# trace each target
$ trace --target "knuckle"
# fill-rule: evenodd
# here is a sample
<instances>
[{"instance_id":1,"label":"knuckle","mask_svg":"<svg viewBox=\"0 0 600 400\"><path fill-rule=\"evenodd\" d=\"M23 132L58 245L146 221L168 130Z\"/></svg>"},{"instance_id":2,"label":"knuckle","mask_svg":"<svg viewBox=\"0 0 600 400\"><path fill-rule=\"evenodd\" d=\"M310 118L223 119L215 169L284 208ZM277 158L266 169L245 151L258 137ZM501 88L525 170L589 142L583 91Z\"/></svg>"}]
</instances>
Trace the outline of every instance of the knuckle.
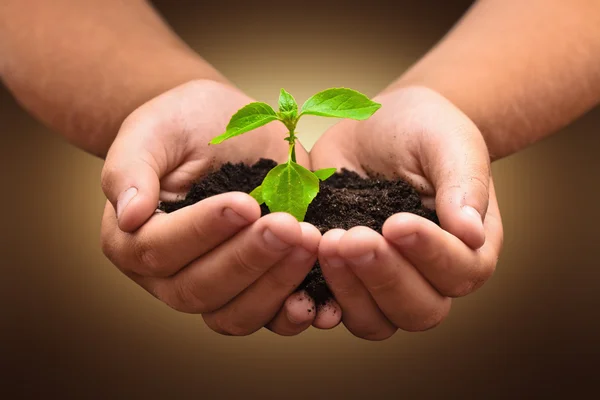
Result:
<instances>
[{"instance_id":1,"label":"knuckle","mask_svg":"<svg viewBox=\"0 0 600 400\"><path fill-rule=\"evenodd\" d=\"M116 174L116 169L107 163L102 170L101 175L101 187L104 194L108 196L114 186L115 180L114 178Z\"/></svg>"},{"instance_id":2,"label":"knuckle","mask_svg":"<svg viewBox=\"0 0 600 400\"><path fill-rule=\"evenodd\" d=\"M484 261L486 262L481 262L467 269L467 272L458 277L453 280L454 283L443 285L437 285L437 289L442 295L453 298L463 297L472 293L483 285L493 274L495 270L496 261Z\"/></svg>"},{"instance_id":3,"label":"knuckle","mask_svg":"<svg viewBox=\"0 0 600 400\"><path fill-rule=\"evenodd\" d=\"M214 307L212 307L197 294L195 292L191 284L182 280L173 282L172 290L168 296L161 300L174 309L181 312L192 314L206 313L214 310Z\"/></svg>"},{"instance_id":4,"label":"knuckle","mask_svg":"<svg viewBox=\"0 0 600 400\"><path fill-rule=\"evenodd\" d=\"M217 312L215 313L203 315L203 318L208 327L217 333L228 336L246 336L251 334L257 330L250 327L245 326L229 316L224 312Z\"/></svg>"},{"instance_id":5,"label":"knuckle","mask_svg":"<svg viewBox=\"0 0 600 400\"><path fill-rule=\"evenodd\" d=\"M103 253L110 261L114 262L116 259L116 253L117 253L115 244L113 240L111 240L109 236L103 233L101 236L101 249Z\"/></svg>"},{"instance_id":6,"label":"knuckle","mask_svg":"<svg viewBox=\"0 0 600 400\"><path fill-rule=\"evenodd\" d=\"M174 310L180 312L187 313L189 312L185 307L184 303L178 301L177 297L173 295L172 291L170 287L166 286L159 285L159 286L148 288L147 289L154 297Z\"/></svg>"},{"instance_id":7,"label":"knuckle","mask_svg":"<svg viewBox=\"0 0 600 400\"><path fill-rule=\"evenodd\" d=\"M147 276L159 276L164 269L164 263L161 256L160 257L154 245L146 239L142 241L143 240L136 241L133 248L135 259L138 265L138 273Z\"/></svg>"},{"instance_id":8,"label":"knuckle","mask_svg":"<svg viewBox=\"0 0 600 400\"><path fill-rule=\"evenodd\" d=\"M368 285L365 281L365 285L373 297L377 297L378 296L386 293L391 292L395 289L398 283L397 281L397 277L393 276L389 277L385 277L388 279L379 279L375 281L369 282Z\"/></svg>"},{"instance_id":9,"label":"knuckle","mask_svg":"<svg viewBox=\"0 0 600 400\"><path fill-rule=\"evenodd\" d=\"M464 281L444 289L440 291L443 295L452 298L456 298L463 297L469 294L473 291L474 287L474 280L465 280Z\"/></svg>"},{"instance_id":10,"label":"knuckle","mask_svg":"<svg viewBox=\"0 0 600 400\"><path fill-rule=\"evenodd\" d=\"M290 269L284 268L273 268L262 276L261 279L265 284L269 293L281 293L283 288L292 290L300 285L303 281L307 272L302 275L298 274L297 271L290 272Z\"/></svg>"},{"instance_id":11,"label":"knuckle","mask_svg":"<svg viewBox=\"0 0 600 400\"><path fill-rule=\"evenodd\" d=\"M212 98L213 95L223 91L225 88L222 84L213 80L207 79L195 79L190 81L183 85L179 90L184 93L188 93L193 95L197 101L205 101Z\"/></svg>"},{"instance_id":12,"label":"knuckle","mask_svg":"<svg viewBox=\"0 0 600 400\"><path fill-rule=\"evenodd\" d=\"M242 250L237 247L234 251L234 266L239 272L245 276L254 276L262 274L264 271L264 267L258 262L254 260L250 260L247 254Z\"/></svg>"},{"instance_id":13,"label":"knuckle","mask_svg":"<svg viewBox=\"0 0 600 400\"><path fill-rule=\"evenodd\" d=\"M472 293L483 285L493 274L495 270L495 263L486 263L479 265L475 268L473 268L473 272L460 284L455 287L451 297L462 297Z\"/></svg>"},{"instance_id":14,"label":"knuckle","mask_svg":"<svg viewBox=\"0 0 600 400\"><path fill-rule=\"evenodd\" d=\"M442 273L447 273L452 270L451 259L448 254L447 249L443 246L438 245L431 240L427 240L427 237L423 237L422 239L425 245L424 250L419 253L419 257L422 264L430 266L435 266L436 270Z\"/></svg>"},{"instance_id":15,"label":"knuckle","mask_svg":"<svg viewBox=\"0 0 600 400\"><path fill-rule=\"evenodd\" d=\"M196 238L209 238L215 234L215 228L217 229L220 228L215 226L209 227L207 225L207 220L201 219L193 219L191 222L192 231Z\"/></svg>"},{"instance_id":16,"label":"knuckle","mask_svg":"<svg viewBox=\"0 0 600 400\"><path fill-rule=\"evenodd\" d=\"M281 322L281 316L276 317L264 327L269 330L275 334L286 337L297 336L310 326L310 321L304 324L291 326L289 323Z\"/></svg>"},{"instance_id":17,"label":"knuckle","mask_svg":"<svg viewBox=\"0 0 600 400\"><path fill-rule=\"evenodd\" d=\"M374 329L371 325L365 325L363 326L353 327L348 329L353 335L359 338L371 341L382 341L388 339L394 335L398 328L391 327L387 327Z\"/></svg>"},{"instance_id":18,"label":"knuckle","mask_svg":"<svg viewBox=\"0 0 600 400\"><path fill-rule=\"evenodd\" d=\"M341 284L335 281L331 282L327 281L328 286L333 286L334 291L335 289L336 296L343 298L358 298L363 295L363 291L360 285L355 283L349 283Z\"/></svg>"},{"instance_id":19,"label":"knuckle","mask_svg":"<svg viewBox=\"0 0 600 400\"><path fill-rule=\"evenodd\" d=\"M210 80L202 79L195 79L188 82L189 87L196 90L201 89L205 90L208 89L213 89L218 87L218 83L214 81Z\"/></svg>"},{"instance_id":20,"label":"knuckle","mask_svg":"<svg viewBox=\"0 0 600 400\"><path fill-rule=\"evenodd\" d=\"M264 283L267 288L268 293L280 292L282 287L294 287L293 283L289 280L288 280L276 273L267 273L262 276L261 279Z\"/></svg>"},{"instance_id":21,"label":"knuckle","mask_svg":"<svg viewBox=\"0 0 600 400\"><path fill-rule=\"evenodd\" d=\"M422 332L433 329L441 324L446 317L449 312L441 310L437 310L430 313L425 318L419 317L412 318L411 320L404 324L401 328L408 332Z\"/></svg>"},{"instance_id":22,"label":"knuckle","mask_svg":"<svg viewBox=\"0 0 600 400\"><path fill-rule=\"evenodd\" d=\"M423 332L434 328L440 325L448 315L450 311L452 300L447 297L429 305L428 306L419 308L405 314L400 322L395 324L397 326L401 329L408 332Z\"/></svg>"},{"instance_id":23,"label":"knuckle","mask_svg":"<svg viewBox=\"0 0 600 400\"><path fill-rule=\"evenodd\" d=\"M484 260L480 265L475 276L472 280L473 284L473 289L476 289L483 285L485 282L491 278L495 271L497 263L497 258L490 260Z\"/></svg>"}]
</instances>

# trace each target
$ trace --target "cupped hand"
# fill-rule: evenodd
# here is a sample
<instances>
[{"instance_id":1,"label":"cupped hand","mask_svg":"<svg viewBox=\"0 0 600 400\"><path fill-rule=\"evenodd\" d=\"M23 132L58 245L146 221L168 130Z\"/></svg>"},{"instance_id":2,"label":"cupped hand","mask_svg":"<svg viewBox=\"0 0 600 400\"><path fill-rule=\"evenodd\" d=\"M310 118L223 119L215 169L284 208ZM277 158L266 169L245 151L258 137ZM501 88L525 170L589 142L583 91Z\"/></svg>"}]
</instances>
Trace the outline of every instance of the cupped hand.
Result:
<instances>
[{"instance_id":1,"label":"cupped hand","mask_svg":"<svg viewBox=\"0 0 600 400\"><path fill-rule=\"evenodd\" d=\"M305 277L317 259L317 250L321 235L316 228L306 223L299 223L289 214L275 213L261 218L260 207L254 199L245 193L233 192L215 196L168 214L156 212L159 200L173 200L186 193L194 181L226 162L243 162L251 164L262 158L270 158L279 162L287 160L288 144L284 141L285 128L276 122L216 146L209 146L207 142L223 132L231 116L252 100L234 88L211 81L194 81L168 91L140 107L126 119L107 156L102 175L102 188L108 199L102 223L102 243L105 254L124 273L163 302L180 311L201 314L209 328L224 334L243 335L251 333L266 325L276 333L287 335L297 334L319 319L310 298L293 292ZM307 153L299 145L297 155L299 163L310 167Z\"/></svg>"},{"instance_id":2,"label":"cupped hand","mask_svg":"<svg viewBox=\"0 0 600 400\"><path fill-rule=\"evenodd\" d=\"M468 117L442 96L428 88L410 87L387 92L374 99L382 104L382 108L367 121L343 121L331 128L315 145L311 153L312 168L338 167L356 171L363 175L375 174L389 178L399 177L411 183L420 193L425 204L436 210L441 226L414 214L400 213L389 217L380 234L366 227L356 227L346 231L337 229L324 233L319 249L319 259L323 273L343 312L343 323L355 336L378 341L390 337L398 330L421 331L437 326L449 313L452 297L464 296L480 287L493 274L502 245L503 229L490 171L490 159L483 137Z\"/></svg>"}]
</instances>

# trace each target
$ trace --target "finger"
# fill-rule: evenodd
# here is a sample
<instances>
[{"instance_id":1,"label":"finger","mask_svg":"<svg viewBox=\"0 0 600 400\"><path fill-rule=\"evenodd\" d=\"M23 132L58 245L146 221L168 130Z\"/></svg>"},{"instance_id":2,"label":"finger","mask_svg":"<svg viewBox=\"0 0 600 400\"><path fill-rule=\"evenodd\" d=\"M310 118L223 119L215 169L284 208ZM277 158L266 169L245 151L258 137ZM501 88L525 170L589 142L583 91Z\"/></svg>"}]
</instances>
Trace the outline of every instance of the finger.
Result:
<instances>
[{"instance_id":1,"label":"finger","mask_svg":"<svg viewBox=\"0 0 600 400\"><path fill-rule=\"evenodd\" d=\"M112 206L107 209L102 226L102 237L105 253L111 261L126 273L132 272L143 276L166 277L172 275L191 262L219 245L259 218L261 213L260 208L253 198L244 193L230 192L208 198L197 203L168 214L156 213L146 224L133 234L119 230Z\"/></svg>"},{"instance_id":2,"label":"finger","mask_svg":"<svg viewBox=\"0 0 600 400\"><path fill-rule=\"evenodd\" d=\"M341 322L342 318L342 311L340 306L335 300L331 299L324 304L317 306L317 313L314 321L313 322L313 326L319 329L331 329L337 326Z\"/></svg>"},{"instance_id":3,"label":"finger","mask_svg":"<svg viewBox=\"0 0 600 400\"><path fill-rule=\"evenodd\" d=\"M215 249L194 261L176 275L166 279L155 279L151 278L141 279L139 283L175 309L190 313L204 313L213 311L221 307L235 297L288 255L294 247L301 244L302 236L300 225L292 215L284 213L273 213L262 218Z\"/></svg>"},{"instance_id":4,"label":"finger","mask_svg":"<svg viewBox=\"0 0 600 400\"><path fill-rule=\"evenodd\" d=\"M497 202L492 194L488 212L485 223L486 243L478 250L472 250L456 237L443 230L432 222L409 213L396 214L388 219L383 226L383 236L400 250L402 254L412 263L439 292L446 296L455 297L463 296L472 292L481 286L494 272L501 249L503 235Z\"/></svg>"},{"instance_id":5,"label":"finger","mask_svg":"<svg viewBox=\"0 0 600 400\"><path fill-rule=\"evenodd\" d=\"M270 269L255 282L226 305L212 312L203 314L203 318L209 327L217 332L235 335L246 335L257 331L268 323L282 306L285 300L301 283L315 263L317 256L317 251L321 235L317 228L307 223L301 223L302 237L302 242L292 250L290 254ZM314 314L314 309L307 309L306 312ZM291 297L292 301L298 302L297 297Z\"/></svg>"},{"instance_id":6,"label":"finger","mask_svg":"<svg viewBox=\"0 0 600 400\"><path fill-rule=\"evenodd\" d=\"M401 329L409 331L422 331L438 325L449 312L450 304L450 299L439 294L412 265L380 235L376 232L366 227L355 227L346 232L339 241L339 253L355 274L363 283L381 310L392 323Z\"/></svg>"},{"instance_id":7,"label":"finger","mask_svg":"<svg viewBox=\"0 0 600 400\"><path fill-rule=\"evenodd\" d=\"M101 180L102 190L114 208L117 216L119 229L130 233L140 227L146 220L152 216L158 205L160 188L160 178L168 171L168 162L166 154L178 154L177 144L181 142L173 138L168 142L172 148L165 149L164 139L157 141L158 133L162 128L160 122L149 118L139 120L131 117L125 121L107 155L102 172Z\"/></svg>"},{"instance_id":8,"label":"finger","mask_svg":"<svg viewBox=\"0 0 600 400\"><path fill-rule=\"evenodd\" d=\"M336 229L324 233L319 249L319 259L323 275L341 308L343 313L342 320L347 329L353 334L358 337L370 340L383 340L393 335L397 329L380 310L377 304L362 282L354 273L338 253L339 241L347 231Z\"/></svg>"},{"instance_id":9,"label":"finger","mask_svg":"<svg viewBox=\"0 0 600 400\"><path fill-rule=\"evenodd\" d=\"M485 245L478 251L474 251L463 243L460 239L443 230L432 222L414 215L406 213L391 216L384 225L383 232L384 237L397 248L404 257L421 272L426 279L443 295L453 297L459 297L470 293L484 282L492 275L496 262L491 252L488 238Z\"/></svg>"},{"instance_id":10,"label":"finger","mask_svg":"<svg viewBox=\"0 0 600 400\"><path fill-rule=\"evenodd\" d=\"M278 312L274 318L266 326L266 328L282 336L293 336L298 334L310 327L316 315L315 310L315 305L313 300L305 291L300 291L289 296L284 305Z\"/></svg>"},{"instance_id":11,"label":"finger","mask_svg":"<svg viewBox=\"0 0 600 400\"><path fill-rule=\"evenodd\" d=\"M485 234L483 223L487 211L489 199L490 161L486 145L481 135L474 124L464 125L465 118L456 123L457 128L448 131L446 135L442 135L442 143L435 146L424 146L426 173L431 179L436 191L436 211L443 228L457 237L473 249L481 247L485 241Z\"/></svg>"}]
</instances>

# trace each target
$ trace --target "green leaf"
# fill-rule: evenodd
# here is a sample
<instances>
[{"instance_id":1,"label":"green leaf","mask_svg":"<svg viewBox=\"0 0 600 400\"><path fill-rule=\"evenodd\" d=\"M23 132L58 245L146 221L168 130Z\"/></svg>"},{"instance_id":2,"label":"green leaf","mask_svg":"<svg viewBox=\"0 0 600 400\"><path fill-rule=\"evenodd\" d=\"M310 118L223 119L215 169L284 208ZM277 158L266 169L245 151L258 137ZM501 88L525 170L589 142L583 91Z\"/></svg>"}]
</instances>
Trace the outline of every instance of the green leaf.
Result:
<instances>
[{"instance_id":1,"label":"green leaf","mask_svg":"<svg viewBox=\"0 0 600 400\"><path fill-rule=\"evenodd\" d=\"M307 100L302 107L301 115L305 114L329 117L348 118L358 120L365 120L375 113L382 105L373 101L363 94L354 90L346 88L333 88L322 91L316 94Z\"/></svg>"},{"instance_id":2,"label":"green leaf","mask_svg":"<svg viewBox=\"0 0 600 400\"><path fill-rule=\"evenodd\" d=\"M336 172L336 168L326 168L324 169L320 169L312 173L319 179L323 181L324 181L330 177Z\"/></svg>"},{"instance_id":3,"label":"green leaf","mask_svg":"<svg viewBox=\"0 0 600 400\"><path fill-rule=\"evenodd\" d=\"M289 112L293 111L298 112L298 106L293 96L282 88L280 92L279 101L279 112Z\"/></svg>"},{"instance_id":4,"label":"green leaf","mask_svg":"<svg viewBox=\"0 0 600 400\"><path fill-rule=\"evenodd\" d=\"M264 201L262 193L262 186L258 186L258 187L253 190L253 191L248 194L255 199L258 203L260 205L264 203Z\"/></svg>"},{"instance_id":5,"label":"green leaf","mask_svg":"<svg viewBox=\"0 0 600 400\"><path fill-rule=\"evenodd\" d=\"M291 161L287 163L279 165L271 170L265 178L262 184L262 194L266 204L271 212L286 212L292 215L299 221L303 220L309 205L316 196L319 190L319 180L314 174L305 168L294 162Z\"/></svg>"},{"instance_id":6,"label":"green leaf","mask_svg":"<svg viewBox=\"0 0 600 400\"><path fill-rule=\"evenodd\" d=\"M221 135L214 138L210 141L210 144L218 144L226 140L257 128L278 119L276 112L267 103L255 102L245 106L236 112L232 117L226 129L226 132Z\"/></svg>"},{"instance_id":7,"label":"green leaf","mask_svg":"<svg viewBox=\"0 0 600 400\"><path fill-rule=\"evenodd\" d=\"M298 114L298 106L295 100L292 95L283 89L281 89L279 100L279 110L278 114L280 118L289 130L293 130L295 127L296 121Z\"/></svg>"}]
</instances>

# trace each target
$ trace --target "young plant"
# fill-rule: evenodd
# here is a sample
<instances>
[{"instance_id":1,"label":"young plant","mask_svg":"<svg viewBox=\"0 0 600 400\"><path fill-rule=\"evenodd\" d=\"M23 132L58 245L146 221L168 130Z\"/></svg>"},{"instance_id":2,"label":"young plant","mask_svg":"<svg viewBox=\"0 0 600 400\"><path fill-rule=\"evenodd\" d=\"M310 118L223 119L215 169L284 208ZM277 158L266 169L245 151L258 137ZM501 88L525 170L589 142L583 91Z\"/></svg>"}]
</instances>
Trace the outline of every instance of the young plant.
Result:
<instances>
[{"instance_id":1,"label":"young plant","mask_svg":"<svg viewBox=\"0 0 600 400\"><path fill-rule=\"evenodd\" d=\"M308 99L300 110L293 96L281 88L278 113L266 103L254 102L243 107L234 114L226 128L226 132L211 140L209 144L217 144L267 124L273 121L281 121L288 130L288 136L284 139L289 142L288 162L275 166L265 177L261 185L252 191L250 195L257 200L259 204L265 203L271 212L286 212L292 215L299 221L303 220L309 205L319 192L319 181L327 179L336 172L336 168L327 168L312 172L297 163L295 150L296 134L296 127L299 119L304 115L313 115L327 117L348 118L358 120L365 120L375 113L381 106L364 95L351 89L345 88L331 88L318 93Z\"/></svg>"}]
</instances>

